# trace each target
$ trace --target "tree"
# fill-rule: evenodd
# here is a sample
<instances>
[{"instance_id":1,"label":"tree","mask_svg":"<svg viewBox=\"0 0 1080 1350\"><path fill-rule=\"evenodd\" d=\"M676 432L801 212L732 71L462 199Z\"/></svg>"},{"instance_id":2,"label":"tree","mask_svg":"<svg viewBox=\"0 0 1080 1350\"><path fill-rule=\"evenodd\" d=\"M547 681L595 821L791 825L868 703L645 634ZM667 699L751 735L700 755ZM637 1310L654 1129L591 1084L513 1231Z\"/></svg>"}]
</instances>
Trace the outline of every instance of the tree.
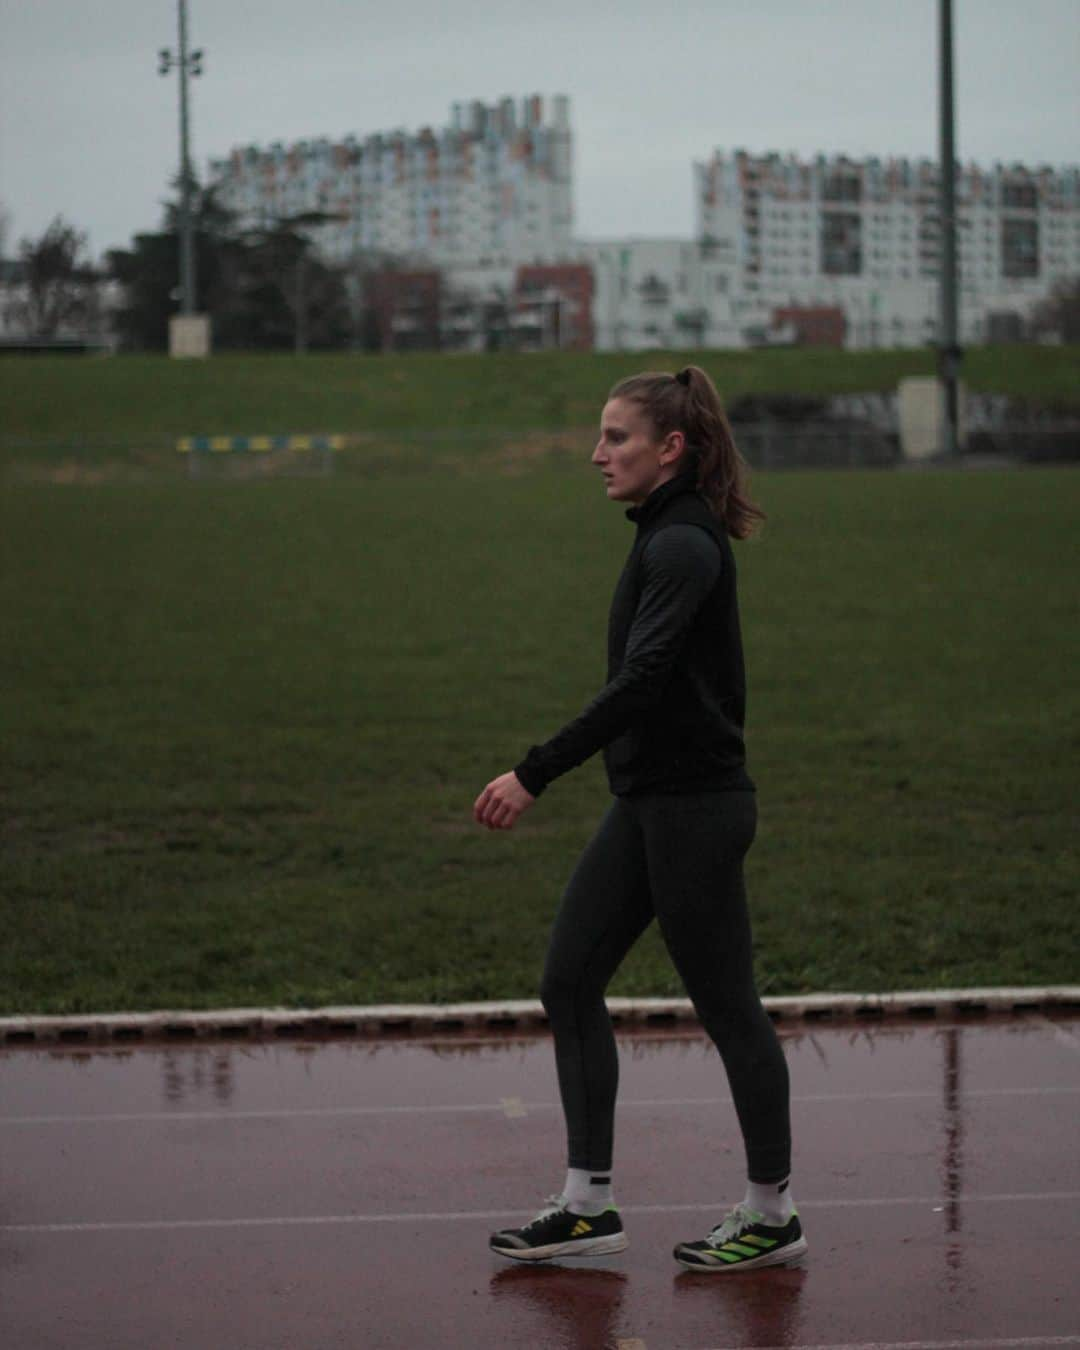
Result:
<instances>
[{"instance_id":1,"label":"tree","mask_svg":"<svg viewBox=\"0 0 1080 1350\"><path fill-rule=\"evenodd\" d=\"M1038 304L1032 314L1030 329L1035 337L1054 336L1064 343L1071 344L1080 343L1080 275L1057 281L1049 296Z\"/></svg>"},{"instance_id":2,"label":"tree","mask_svg":"<svg viewBox=\"0 0 1080 1350\"><path fill-rule=\"evenodd\" d=\"M13 315L33 338L50 339L57 337L63 328L88 327L98 315L96 288L101 276L86 256L87 236L57 215L39 239L22 238L19 251L24 275L24 296L13 305Z\"/></svg>"},{"instance_id":3,"label":"tree","mask_svg":"<svg viewBox=\"0 0 1080 1350\"><path fill-rule=\"evenodd\" d=\"M324 264L317 256L305 230L329 223L337 218L317 210L279 219L266 227L246 231L240 238L248 250L246 259L251 298L258 298L264 309L263 345L284 346L290 343L297 354L303 353L311 346L328 348L345 346L349 336L350 320L348 297L341 270Z\"/></svg>"},{"instance_id":4,"label":"tree","mask_svg":"<svg viewBox=\"0 0 1080 1350\"><path fill-rule=\"evenodd\" d=\"M137 349L162 350L167 349L169 320L178 310L179 247L177 233L178 203L166 202L162 231L136 234L130 249L111 249L106 256L110 275L122 285L124 300L116 315L117 332L124 346ZM215 315L215 342L223 346L217 327L215 310L220 309L223 278L229 270L226 254L234 218L218 204L212 191L203 191L196 183L191 194L199 306Z\"/></svg>"},{"instance_id":5,"label":"tree","mask_svg":"<svg viewBox=\"0 0 1080 1350\"><path fill-rule=\"evenodd\" d=\"M212 190L195 185L192 196L199 310L210 314L216 349L305 349L309 346L330 347L347 345L350 325L343 275L318 259L303 229L330 219L321 213L308 213L256 230L240 230L233 215L221 207ZM114 250L108 255L112 275L124 285L126 301L118 316L118 327L125 345L159 350L166 348L169 318L176 312L179 253L176 229L178 205L167 202L163 231L137 235L130 250Z\"/></svg>"},{"instance_id":6,"label":"tree","mask_svg":"<svg viewBox=\"0 0 1080 1350\"><path fill-rule=\"evenodd\" d=\"M116 311L114 321L122 346L139 350L163 350L167 347L169 318L176 308L173 293L176 287L178 252L175 236L159 233L143 233L135 236L131 249L109 249L106 259L110 275L121 285L124 299Z\"/></svg>"}]
</instances>

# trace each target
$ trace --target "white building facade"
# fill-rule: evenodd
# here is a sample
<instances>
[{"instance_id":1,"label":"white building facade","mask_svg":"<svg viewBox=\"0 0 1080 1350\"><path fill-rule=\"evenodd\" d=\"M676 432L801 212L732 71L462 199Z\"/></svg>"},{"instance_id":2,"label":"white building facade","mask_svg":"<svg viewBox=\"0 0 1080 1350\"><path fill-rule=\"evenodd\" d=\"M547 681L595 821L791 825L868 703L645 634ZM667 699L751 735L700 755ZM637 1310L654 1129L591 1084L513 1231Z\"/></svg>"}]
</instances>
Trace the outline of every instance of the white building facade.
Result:
<instances>
[{"instance_id":1,"label":"white building facade","mask_svg":"<svg viewBox=\"0 0 1080 1350\"><path fill-rule=\"evenodd\" d=\"M600 350L727 348L798 340L798 315L835 317L825 328L848 348L915 347L936 341L940 320L941 230L937 165L930 161L752 156L740 151L694 165L697 237L577 240L568 260L588 263L594 276L593 322L595 347ZM1020 334L1033 310L1059 283L1080 276L1080 168L962 167L957 180L960 341L975 345Z\"/></svg>"},{"instance_id":2,"label":"white building facade","mask_svg":"<svg viewBox=\"0 0 1080 1350\"><path fill-rule=\"evenodd\" d=\"M766 328L776 310L787 307L840 307L848 318L847 346L860 347L921 345L937 337L942 246L938 167L933 161L789 157L716 152L710 160L694 166L698 234L705 256L730 266L744 328ZM971 165L959 167L956 189L957 206L960 340L979 343L992 337L996 315L1026 318L1057 282L1080 275L1080 168L997 166L988 171Z\"/></svg>"},{"instance_id":3,"label":"white building facade","mask_svg":"<svg viewBox=\"0 0 1080 1350\"><path fill-rule=\"evenodd\" d=\"M454 104L445 128L243 148L209 164L219 201L245 224L264 226L317 211L335 219L306 229L328 262L439 269L457 311L489 305L510 294L520 265L588 264L592 271L592 338L597 349L737 347L782 340L841 341L850 348L923 346L937 338L940 316L941 232L938 165L928 160L788 156L719 150L693 167L696 226L694 238L573 239L572 133L568 99L534 97ZM964 166L957 176L960 341L971 345L1020 335L1034 308L1061 282L1080 276L1080 167Z\"/></svg>"},{"instance_id":4,"label":"white building facade","mask_svg":"<svg viewBox=\"0 0 1080 1350\"><path fill-rule=\"evenodd\" d=\"M677 238L629 238L578 242L575 258L591 265L594 277L593 323L597 350L643 350L651 348L731 347L743 345L734 290L737 274L734 266L712 256L695 241Z\"/></svg>"},{"instance_id":5,"label":"white building facade","mask_svg":"<svg viewBox=\"0 0 1080 1350\"><path fill-rule=\"evenodd\" d=\"M453 104L450 123L439 130L393 131L333 143L326 139L236 148L227 158L210 161L209 178L221 204L246 224L262 226L314 212L335 216L335 220L309 230L327 260L344 264L363 254L443 266L464 263L496 266L516 262L548 262L568 256L572 237L572 153L568 98L555 96L548 118L539 95L516 101L508 97L491 106L478 102Z\"/></svg>"}]
</instances>

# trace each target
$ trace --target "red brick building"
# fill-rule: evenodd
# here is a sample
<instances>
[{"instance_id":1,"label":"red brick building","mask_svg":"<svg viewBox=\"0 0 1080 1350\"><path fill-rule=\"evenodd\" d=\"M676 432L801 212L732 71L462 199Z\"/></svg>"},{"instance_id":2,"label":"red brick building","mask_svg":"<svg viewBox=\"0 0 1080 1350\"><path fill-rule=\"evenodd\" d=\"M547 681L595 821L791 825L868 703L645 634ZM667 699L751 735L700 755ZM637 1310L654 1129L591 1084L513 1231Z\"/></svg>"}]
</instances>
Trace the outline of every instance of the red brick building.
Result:
<instances>
[{"instance_id":1,"label":"red brick building","mask_svg":"<svg viewBox=\"0 0 1080 1350\"><path fill-rule=\"evenodd\" d=\"M517 268L512 304L511 324L518 344L535 349L591 350L594 343L592 312L594 281L592 268L586 264L553 264L549 265L523 265Z\"/></svg>"},{"instance_id":2,"label":"red brick building","mask_svg":"<svg viewBox=\"0 0 1080 1350\"><path fill-rule=\"evenodd\" d=\"M369 310L380 349L384 351L437 350L440 345L440 316L442 297L442 275L437 269L417 270L384 270L370 274L367 285Z\"/></svg>"},{"instance_id":3,"label":"red brick building","mask_svg":"<svg viewBox=\"0 0 1080 1350\"><path fill-rule=\"evenodd\" d=\"M772 326L774 330L794 328L796 345L843 347L846 333L846 318L843 310L836 306L804 307L792 306L773 310Z\"/></svg>"}]
</instances>

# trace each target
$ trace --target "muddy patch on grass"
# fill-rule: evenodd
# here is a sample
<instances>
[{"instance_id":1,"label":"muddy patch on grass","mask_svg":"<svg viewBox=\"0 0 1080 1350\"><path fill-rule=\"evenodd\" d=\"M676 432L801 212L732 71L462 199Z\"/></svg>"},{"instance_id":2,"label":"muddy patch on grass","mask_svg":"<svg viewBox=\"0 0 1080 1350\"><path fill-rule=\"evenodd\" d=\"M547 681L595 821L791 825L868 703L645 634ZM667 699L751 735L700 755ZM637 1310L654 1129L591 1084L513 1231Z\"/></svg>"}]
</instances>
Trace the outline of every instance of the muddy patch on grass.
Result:
<instances>
[{"instance_id":1,"label":"muddy patch on grass","mask_svg":"<svg viewBox=\"0 0 1080 1350\"><path fill-rule=\"evenodd\" d=\"M49 462L33 461L14 462L7 467L6 475L18 483L45 483L69 486L92 487L104 484L159 481L164 478L177 478L183 471L183 466L159 456L148 456L144 458L134 458L88 461L72 458Z\"/></svg>"}]
</instances>

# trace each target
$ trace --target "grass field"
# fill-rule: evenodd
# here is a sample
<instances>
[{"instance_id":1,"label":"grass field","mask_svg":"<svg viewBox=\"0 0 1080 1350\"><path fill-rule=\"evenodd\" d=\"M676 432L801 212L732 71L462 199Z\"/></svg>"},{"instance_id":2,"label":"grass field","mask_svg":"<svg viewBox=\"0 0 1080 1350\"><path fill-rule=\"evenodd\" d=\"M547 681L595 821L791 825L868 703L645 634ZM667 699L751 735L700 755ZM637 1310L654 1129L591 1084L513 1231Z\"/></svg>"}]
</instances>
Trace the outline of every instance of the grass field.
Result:
<instances>
[{"instance_id":1,"label":"grass field","mask_svg":"<svg viewBox=\"0 0 1080 1350\"><path fill-rule=\"evenodd\" d=\"M0 1012L532 996L558 891L605 804L602 768L594 762L557 783L511 835L488 835L468 815L477 790L580 708L602 679L605 609L631 533L586 466L582 456L536 457L507 470L437 454L362 477L249 482L107 481L93 486L8 479L3 490L3 946L0 950ZM1076 980L1080 632L1074 555L1080 476L1067 469L1012 473L876 473L759 475L755 489L771 517L763 538L738 550L750 683L749 752L760 795L761 827L748 867L763 992ZM617 978L613 993L680 993L658 940L647 936ZM218 367L157 365L163 382L205 378ZM307 424L309 404L289 394L290 423ZM139 419L119 407L111 424L126 436ZM156 421L181 429L169 393ZM42 408L33 425L51 432L62 422Z\"/></svg>"},{"instance_id":2,"label":"grass field","mask_svg":"<svg viewBox=\"0 0 1080 1350\"><path fill-rule=\"evenodd\" d=\"M209 362L170 362L160 357L86 358L8 358L0 362L0 460L23 459L26 447L81 448L84 455L147 455L182 435L305 432L381 433L383 450L387 435L475 440L486 432L556 432L594 427L606 391L623 375L640 368L673 369L694 359L710 371L729 404L745 393L792 392L821 394L893 390L903 376L933 373L935 358L930 351L837 352L820 348L741 352L463 356L220 356ZM1008 394L1050 405L1080 407L1080 350L1074 347L994 347L970 350L965 357L965 376L972 389Z\"/></svg>"}]
</instances>

